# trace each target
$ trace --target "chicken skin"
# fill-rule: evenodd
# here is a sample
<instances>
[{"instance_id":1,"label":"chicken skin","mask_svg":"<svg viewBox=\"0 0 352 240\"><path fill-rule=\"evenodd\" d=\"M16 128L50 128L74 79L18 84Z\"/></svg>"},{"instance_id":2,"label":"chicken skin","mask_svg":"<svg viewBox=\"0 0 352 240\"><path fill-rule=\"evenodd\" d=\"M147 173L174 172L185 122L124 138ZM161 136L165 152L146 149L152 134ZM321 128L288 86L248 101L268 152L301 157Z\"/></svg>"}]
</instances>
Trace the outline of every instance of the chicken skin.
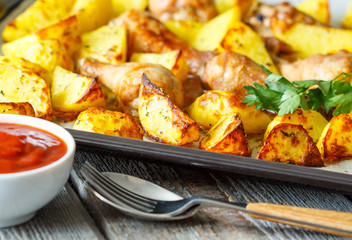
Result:
<instances>
[{"instance_id":1,"label":"chicken skin","mask_svg":"<svg viewBox=\"0 0 352 240\"><path fill-rule=\"evenodd\" d=\"M254 83L265 84L265 80L267 76L264 70L261 69L259 65L249 58L243 55L233 52L226 52L228 53L223 53L217 56L212 59L206 64L202 78L202 82L209 85L210 88L214 90L220 90L237 94L239 97L244 98L246 95L246 90L242 87L248 85L253 85Z\"/></svg>"},{"instance_id":2,"label":"chicken skin","mask_svg":"<svg viewBox=\"0 0 352 240\"><path fill-rule=\"evenodd\" d=\"M151 81L163 90L171 99L176 105L182 108L184 104L184 98L182 84L172 73L172 72L158 64L142 63L129 62L117 65L105 63L97 62L90 59L80 59L80 72L85 75L95 77L99 80L98 81L110 89L116 96L119 107L124 112L133 116L137 116L137 112L139 100L139 91L143 73L145 73Z\"/></svg>"},{"instance_id":3,"label":"chicken skin","mask_svg":"<svg viewBox=\"0 0 352 240\"><path fill-rule=\"evenodd\" d=\"M320 54L312 56L302 60L298 60L292 63L283 63L278 66L281 73L284 77L291 81L306 80L314 79L321 80L330 80L334 79L337 75L344 72L347 73L352 73L352 53L344 50L340 50L340 51L334 54L330 54L322 55ZM350 82L350 80L347 81Z\"/></svg>"},{"instance_id":4,"label":"chicken skin","mask_svg":"<svg viewBox=\"0 0 352 240\"><path fill-rule=\"evenodd\" d=\"M134 52L159 53L169 52L170 51L180 49L186 58L191 73L195 75L201 75L205 63L216 54L212 52L201 52L194 49L181 40L163 25L160 21L156 19L148 12L135 10L130 10L111 21L110 25L120 26L126 28L128 33L128 46L129 56Z\"/></svg>"},{"instance_id":5,"label":"chicken skin","mask_svg":"<svg viewBox=\"0 0 352 240\"><path fill-rule=\"evenodd\" d=\"M191 20L201 22L206 22L208 21L217 15L217 13L214 2L213 0L149 0L149 4L148 7L150 12L160 20L164 22L168 20Z\"/></svg>"}]
</instances>

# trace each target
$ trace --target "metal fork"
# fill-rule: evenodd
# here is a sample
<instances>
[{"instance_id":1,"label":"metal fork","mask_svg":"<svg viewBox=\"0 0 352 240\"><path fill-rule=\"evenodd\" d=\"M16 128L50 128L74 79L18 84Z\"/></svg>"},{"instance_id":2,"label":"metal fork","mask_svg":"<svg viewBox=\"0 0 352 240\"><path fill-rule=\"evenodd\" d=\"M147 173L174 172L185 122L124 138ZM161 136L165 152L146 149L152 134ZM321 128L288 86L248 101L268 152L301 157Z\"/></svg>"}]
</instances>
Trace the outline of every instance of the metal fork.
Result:
<instances>
[{"instance_id":1,"label":"metal fork","mask_svg":"<svg viewBox=\"0 0 352 240\"><path fill-rule=\"evenodd\" d=\"M310 229L339 235L352 237L352 214L343 212L307 208L263 203L236 203L201 197L184 198L180 200L172 201L162 201L139 195L121 186L102 174L87 162L81 167L81 173L90 185L100 194L111 201L117 203L121 203L125 206L136 211L145 213L144 217L148 217L148 214L153 215L162 215L166 218L171 218L189 211L195 207L205 205L209 206L235 209L244 212L253 217Z\"/></svg>"}]
</instances>

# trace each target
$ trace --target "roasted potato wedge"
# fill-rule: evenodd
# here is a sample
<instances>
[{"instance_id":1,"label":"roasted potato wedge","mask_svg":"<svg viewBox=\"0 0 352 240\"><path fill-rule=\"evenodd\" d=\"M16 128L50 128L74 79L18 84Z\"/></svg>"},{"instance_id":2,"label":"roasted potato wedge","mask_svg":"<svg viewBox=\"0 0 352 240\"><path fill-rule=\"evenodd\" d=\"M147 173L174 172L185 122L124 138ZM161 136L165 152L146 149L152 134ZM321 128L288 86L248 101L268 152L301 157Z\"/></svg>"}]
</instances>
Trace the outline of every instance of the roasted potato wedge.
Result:
<instances>
[{"instance_id":1,"label":"roasted potato wedge","mask_svg":"<svg viewBox=\"0 0 352 240\"><path fill-rule=\"evenodd\" d=\"M239 21L241 19L241 15L240 8L235 7L219 15L203 25L203 26L195 35L193 41L189 44L196 49L200 51L212 51L218 48L220 43L225 35L235 22ZM217 33L215 34L208 34L210 33Z\"/></svg>"},{"instance_id":2,"label":"roasted potato wedge","mask_svg":"<svg viewBox=\"0 0 352 240\"><path fill-rule=\"evenodd\" d=\"M317 143L325 127L328 123L328 122L319 112L312 110L308 110L306 111L299 108L292 114L291 113L280 116L282 117L277 116L274 118L272 122L270 122L268 126L264 136L264 140L265 140L273 128L277 125L283 123L289 123L303 126L311 137L312 137L314 143Z\"/></svg>"},{"instance_id":3,"label":"roasted potato wedge","mask_svg":"<svg viewBox=\"0 0 352 240\"><path fill-rule=\"evenodd\" d=\"M111 0L75 0L75 1L70 14L72 15L76 15L78 20L78 28L80 33L88 32L93 30L105 24L107 24L110 19L113 15L113 12Z\"/></svg>"},{"instance_id":4,"label":"roasted potato wedge","mask_svg":"<svg viewBox=\"0 0 352 240\"><path fill-rule=\"evenodd\" d=\"M251 8L252 4L256 2L256 0L214 0L214 3L217 10L217 12L222 13L234 7L239 7L241 11L242 15L242 17L246 15L248 10Z\"/></svg>"},{"instance_id":5,"label":"roasted potato wedge","mask_svg":"<svg viewBox=\"0 0 352 240\"><path fill-rule=\"evenodd\" d=\"M61 42L61 43L68 51L71 57L73 56L80 46L81 41L80 34L78 31L78 20L75 15L54 23L48 26L33 33L41 39L43 40L50 39L55 39Z\"/></svg>"},{"instance_id":6,"label":"roasted potato wedge","mask_svg":"<svg viewBox=\"0 0 352 240\"><path fill-rule=\"evenodd\" d=\"M0 64L3 64L13 66L16 68L19 68L23 70L23 71L26 70L30 72L32 72L39 76L48 82L49 86L50 84L50 80L49 73L46 69L42 67L38 64L32 62L26 59L19 57L10 57L0 56Z\"/></svg>"},{"instance_id":7,"label":"roasted potato wedge","mask_svg":"<svg viewBox=\"0 0 352 240\"><path fill-rule=\"evenodd\" d=\"M242 22L239 21L232 24L232 25L225 34L220 43L220 46L216 49L220 52L231 51L242 54L250 58L259 64L267 67L270 71L274 73L278 73L278 72L270 55L266 49L265 45L261 37L251 28Z\"/></svg>"},{"instance_id":8,"label":"roasted potato wedge","mask_svg":"<svg viewBox=\"0 0 352 240\"><path fill-rule=\"evenodd\" d=\"M164 25L172 32L178 37L189 44L192 44L192 42L199 30L204 26L204 22L199 22L188 20L169 20L165 22L164 21Z\"/></svg>"},{"instance_id":9,"label":"roasted potato wedge","mask_svg":"<svg viewBox=\"0 0 352 240\"><path fill-rule=\"evenodd\" d=\"M112 7L113 11L113 16L117 16L128 10L133 9L140 10L144 10L147 8L148 4L148 0L128 0L130 1L122 0L111 0Z\"/></svg>"},{"instance_id":10,"label":"roasted potato wedge","mask_svg":"<svg viewBox=\"0 0 352 240\"><path fill-rule=\"evenodd\" d=\"M229 115L221 117L219 121L212 127L202 139L199 146L201 149L209 151L229 154L243 156L250 156L250 150L246 139L246 135L241 121L237 114L233 115Z\"/></svg>"},{"instance_id":11,"label":"roasted potato wedge","mask_svg":"<svg viewBox=\"0 0 352 240\"><path fill-rule=\"evenodd\" d=\"M28 102L0 102L0 114L14 114L30 116L35 117L35 112L33 106Z\"/></svg>"},{"instance_id":12,"label":"roasted potato wedge","mask_svg":"<svg viewBox=\"0 0 352 240\"><path fill-rule=\"evenodd\" d=\"M135 119L128 115L120 112L107 110L102 108L91 107L86 110L81 112L77 118L74 124L73 129L91 132L110 135L129 138L137 139L142 140L144 132L141 127L136 121Z\"/></svg>"},{"instance_id":13,"label":"roasted potato wedge","mask_svg":"<svg viewBox=\"0 0 352 240\"><path fill-rule=\"evenodd\" d=\"M6 57L20 57L24 58L41 66L48 71L52 71L57 65L69 70L73 70L74 67L73 60L68 51L60 41L56 39L48 39L42 40L39 36L35 35L27 35L27 36L20 38L8 43L2 44L2 51Z\"/></svg>"},{"instance_id":14,"label":"roasted potato wedge","mask_svg":"<svg viewBox=\"0 0 352 240\"><path fill-rule=\"evenodd\" d=\"M323 54L334 53L342 49L352 52L352 45L351 41L352 37L352 30L347 29L331 28L322 26L314 25L308 25L300 23L293 24L288 24L282 20L276 19L272 19L271 24L271 28L275 36L280 40L291 46L292 50L296 52L297 57L302 59L317 54Z\"/></svg>"},{"instance_id":15,"label":"roasted potato wedge","mask_svg":"<svg viewBox=\"0 0 352 240\"><path fill-rule=\"evenodd\" d=\"M82 35L82 42L81 47L78 53L78 59L83 58L91 58L101 62L114 64L118 64L126 61L127 55L127 39L126 32L125 28L120 27L116 26L102 26L102 27Z\"/></svg>"},{"instance_id":16,"label":"roasted potato wedge","mask_svg":"<svg viewBox=\"0 0 352 240\"><path fill-rule=\"evenodd\" d=\"M287 123L282 123L277 125L272 129L259 152L257 158L269 161L272 161L314 167L320 167L324 166L323 162L321 158L320 153L316 145L313 140L309 135L302 125L298 125Z\"/></svg>"},{"instance_id":17,"label":"roasted potato wedge","mask_svg":"<svg viewBox=\"0 0 352 240\"><path fill-rule=\"evenodd\" d=\"M196 123L176 105L169 98L162 90L149 80L146 74L143 74L139 97L139 118L142 126L148 135L157 141L174 145L183 145L194 142L199 140L200 136L198 127Z\"/></svg>"},{"instance_id":18,"label":"roasted potato wedge","mask_svg":"<svg viewBox=\"0 0 352 240\"><path fill-rule=\"evenodd\" d=\"M37 0L28 8L22 13L14 20L5 26L2 36L5 42L9 42L29 34L61 20L67 17L73 5L74 1L70 0L63 0L59 1L55 0Z\"/></svg>"},{"instance_id":19,"label":"roasted potato wedge","mask_svg":"<svg viewBox=\"0 0 352 240\"><path fill-rule=\"evenodd\" d=\"M341 24L344 28L352 29L352 1L350 1L350 2L347 9L346 14Z\"/></svg>"},{"instance_id":20,"label":"roasted potato wedge","mask_svg":"<svg viewBox=\"0 0 352 240\"><path fill-rule=\"evenodd\" d=\"M33 107L35 111L35 116L41 118L49 120L53 119L52 118L52 109L51 104L50 89L46 81L34 73L12 66L4 64L0 64L0 102L29 102Z\"/></svg>"},{"instance_id":21,"label":"roasted potato wedge","mask_svg":"<svg viewBox=\"0 0 352 240\"><path fill-rule=\"evenodd\" d=\"M191 118L196 121L198 125L203 127L204 129L208 129L215 125L218 120L224 115L238 113L241 120L243 124L246 134L256 134L263 133L272 119L270 114L268 114L260 110L255 110L255 106L251 105L247 106L246 104L242 103L240 98L235 94L222 91L212 90L202 95L195 100L191 105L186 108L186 111Z\"/></svg>"},{"instance_id":22,"label":"roasted potato wedge","mask_svg":"<svg viewBox=\"0 0 352 240\"><path fill-rule=\"evenodd\" d=\"M105 107L105 98L101 88L99 84L95 78L77 74L66 70L58 66L57 66L52 73L51 80L51 87L52 103L53 107L56 111L69 112L79 112L85 110L89 107Z\"/></svg>"},{"instance_id":23,"label":"roasted potato wedge","mask_svg":"<svg viewBox=\"0 0 352 240\"><path fill-rule=\"evenodd\" d=\"M322 133L317 146L321 153L324 163L329 163L352 157L352 144L351 146L352 138L352 113L348 114L341 114L332 118L326 126Z\"/></svg>"},{"instance_id":24,"label":"roasted potato wedge","mask_svg":"<svg viewBox=\"0 0 352 240\"><path fill-rule=\"evenodd\" d=\"M330 20L330 17L329 4L328 0L306 0L296 5L296 9L312 17L320 23L328 25Z\"/></svg>"},{"instance_id":25,"label":"roasted potato wedge","mask_svg":"<svg viewBox=\"0 0 352 240\"><path fill-rule=\"evenodd\" d=\"M165 67L171 71L175 76L177 78L182 82L184 82L187 78L189 69L188 67L187 60L182 54L181 50L177 50L173 51L159 54L155 53L133 53L130 59L131 62L150 63L159 64Z\"/></svg>"}]
</instances>

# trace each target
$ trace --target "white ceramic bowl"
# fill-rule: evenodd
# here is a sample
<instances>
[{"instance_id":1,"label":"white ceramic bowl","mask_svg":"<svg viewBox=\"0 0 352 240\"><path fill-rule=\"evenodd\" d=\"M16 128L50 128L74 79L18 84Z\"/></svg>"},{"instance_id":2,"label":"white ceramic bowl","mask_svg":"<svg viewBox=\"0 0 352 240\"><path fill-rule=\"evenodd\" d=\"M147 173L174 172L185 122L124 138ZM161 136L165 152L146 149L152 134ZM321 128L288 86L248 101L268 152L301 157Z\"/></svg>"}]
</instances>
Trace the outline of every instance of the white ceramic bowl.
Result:
<instances>
[{"instance_id":1,"label":"white ceramic bowl","mask_svg":"<svg viewBox=\"0 0 352 240\"><path fill-rule=\"evenodd\" d=\"M37 211L51 201L60 191L67 181L72 168L76 145L72 135L62 127L54 123L42 119L18 115L0 114L0 123L12 123L25 125L35 127L49 132L63 140L67 146L67 151L65 155L58 160L48 165L36 169L13 173L0 174L0 227L4 227L16 225L27 221L33 217Z\"/></svg>"}]
</instances>

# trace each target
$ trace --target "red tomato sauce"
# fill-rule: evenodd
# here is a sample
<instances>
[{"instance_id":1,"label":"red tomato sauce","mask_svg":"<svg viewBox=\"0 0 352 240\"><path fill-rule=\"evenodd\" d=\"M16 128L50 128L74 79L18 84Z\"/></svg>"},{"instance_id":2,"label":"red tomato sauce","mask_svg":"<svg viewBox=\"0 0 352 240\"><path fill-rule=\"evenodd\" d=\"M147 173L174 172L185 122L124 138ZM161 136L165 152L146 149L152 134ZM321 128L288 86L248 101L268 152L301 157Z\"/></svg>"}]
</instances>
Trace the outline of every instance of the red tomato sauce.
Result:
<instances>
[{"instance_id":1,"label":"red tomato sauce","mask_svg":"<svg viewBox=\"0 0 352 240\"><path fill-rule=\"evenodd\" d=\"M59 138L50 133L43 130L28 126L16 124L0 123L0 173L11 173L24 171L39 168L54 162L62 157L67 151L67 145Z\"/></svg>"}]
</instances>

